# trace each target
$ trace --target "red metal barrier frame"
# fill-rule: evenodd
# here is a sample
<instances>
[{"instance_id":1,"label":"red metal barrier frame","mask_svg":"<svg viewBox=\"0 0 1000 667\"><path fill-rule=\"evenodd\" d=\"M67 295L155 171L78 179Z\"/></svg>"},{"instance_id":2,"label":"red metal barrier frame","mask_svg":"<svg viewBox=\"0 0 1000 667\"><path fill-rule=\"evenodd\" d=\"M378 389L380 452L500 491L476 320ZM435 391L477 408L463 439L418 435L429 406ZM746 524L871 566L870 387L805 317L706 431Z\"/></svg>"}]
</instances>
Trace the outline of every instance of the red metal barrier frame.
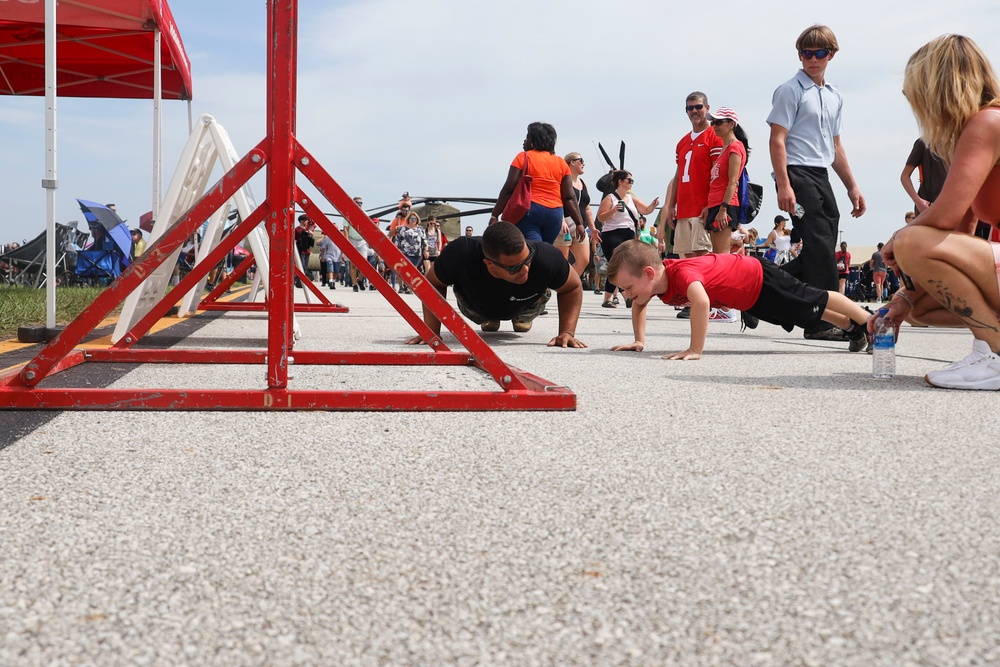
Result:
<instances>
[{"instance_id":1,"label":"red metal barrier frame","mask_svg":"<svg viewBox=\"0 0 1000 667\"><path fill-rule=\"evenodd\" d=\"M197 310L218 311L262 312L267 310L266 301L256 302L246 302L224 301L219 300L236 282L246 274L250 267L257 265L252 252L234 271L229 274L207 295L199 303ZM296 276L316 295L321 303L294 303L294 312L348 313L349 309L342 305L333 303L315 285L313 281L307 279L299 269L295 267Z\"/></svg>"},{"instance_id":2,"label":"red metal barrier frame","mask_svg":"<svg viewBox=\"0 0 1000 667\"><path fill-rule=\"evenodd\" d=\"M568 389L506 365L407 260L313 157L295 139L297 0L268 0L268 32L272 39L268 52L267 137L238 163L84 311L20 370L0 376L0 409L107 410L365 410L369 411L542 410L575 410L575 395ZM293 273L288 271L294 224L293 201L299 203L425 341L431 351L367 352L293 351ZM270 241L267 296L268 332L267 349L134 349L134 345L183 293L190 289L262 220ZM180 282L173 296L166 295L116 345L107 349L75 349L87 335L214 212L223 206L258 170L267 166L267 199ZM86 362L238 364L264 364L268 389L116 389L60 388L38 386L46 377ZM483 370L499 384L498 391L321 391L288 389L289 364L416 366L414 365L469 366ZM295 188L295 169L306 176L420 298L422 302L468 351L451 351L367 261L354 248L317 207Z\"/></svg>"}]
</instances>

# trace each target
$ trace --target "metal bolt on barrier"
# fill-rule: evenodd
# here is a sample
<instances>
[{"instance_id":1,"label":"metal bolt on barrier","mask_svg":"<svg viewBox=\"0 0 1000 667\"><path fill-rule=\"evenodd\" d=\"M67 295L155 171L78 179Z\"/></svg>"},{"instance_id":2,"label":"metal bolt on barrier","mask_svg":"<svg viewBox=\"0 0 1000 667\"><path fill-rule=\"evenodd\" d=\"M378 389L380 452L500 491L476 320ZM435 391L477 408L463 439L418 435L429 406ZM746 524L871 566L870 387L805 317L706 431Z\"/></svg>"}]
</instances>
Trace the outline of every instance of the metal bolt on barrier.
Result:
<instances>
[{"instance_id":1,"label":"metal bolt on barrier","mask_svg":"<svg viewBox=\"0 0 1000 667\"><path fill-rule=\"evenodd\" d=\"M301 164L304 165L309 165L310 163L310 161L308 157L303 157L301 160Z\"/></svg>"},{"instance_id":2,"label":"metal bolt on barrier","mask_svg":"<svg viewBox=\"0 0 1000 667\"><path fill-rule=\"evenodd\" d=\"M502 378L504 384L510 384L512 380L511 376L507 375L506 375Z\"/></svg>"}]
</instances>

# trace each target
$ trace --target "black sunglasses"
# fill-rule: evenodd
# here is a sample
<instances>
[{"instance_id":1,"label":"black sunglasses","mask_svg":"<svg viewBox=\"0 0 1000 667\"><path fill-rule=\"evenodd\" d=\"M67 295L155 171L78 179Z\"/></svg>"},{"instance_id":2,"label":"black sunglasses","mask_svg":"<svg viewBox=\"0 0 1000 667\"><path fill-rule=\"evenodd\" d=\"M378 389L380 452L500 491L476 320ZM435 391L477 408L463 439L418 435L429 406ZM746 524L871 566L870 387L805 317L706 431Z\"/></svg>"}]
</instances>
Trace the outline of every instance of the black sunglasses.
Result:
<instances>
[{"instance_id":1,"label":"black sunglasses","mask_svg":"<svg viewBox=\"0 0 1000 667\"><path fill-rule=\"evenodd\" d=\"M535 254L535 247L529 245L529 253L526 259L512 266L508 266L500 264L491 258L486 258L495 266L506 270L509 274L514 275L520 272L523 267L530 265Z\"/></svg>"},{"instance_id":2,"label":"black sunglasses","mask_svg":"<svg viewBox=\"0 0 1000 667\"><path fill-rule=\"evenodd\" d=\"M711 121L711 125L716 126L718 126L730 120L731 119L715 119Z\"/></svg>"},{"instance_id":3,"label":"black sunglasses","mask_svg":"<svg viewBox=\"0 0 1000 667\"><path fill-rule=\"evenodd\" d=\"M699 110L699 111L703 109L705 105L703 104L696 104L694 105L686 105L685 108L686 112L690 112L692 111Z\"/></svg>"},{"instance_id":4,"label":"black sunglasses","mask_svg":"<svg viewBox=\"0 0 1000 667\"><path fill-rule=\"evenodd\" d=\"M825 48L820 49L801 49L799 52L803 59L808 60L814 57L820 60L824 59L831 53L831 49Z\"/></svg>"}]
</instances>

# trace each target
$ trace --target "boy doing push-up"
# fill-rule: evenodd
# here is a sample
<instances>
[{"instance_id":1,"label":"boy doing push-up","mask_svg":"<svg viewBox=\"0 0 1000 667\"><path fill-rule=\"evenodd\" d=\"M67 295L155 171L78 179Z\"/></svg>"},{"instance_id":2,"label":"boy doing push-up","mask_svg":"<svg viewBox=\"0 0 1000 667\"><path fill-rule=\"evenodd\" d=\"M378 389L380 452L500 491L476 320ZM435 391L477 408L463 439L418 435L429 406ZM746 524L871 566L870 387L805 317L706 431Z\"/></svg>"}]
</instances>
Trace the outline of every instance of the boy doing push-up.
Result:
<instances>
[{"instance_id":1,"label":"boy doing push-up","mask_svg":"<svg viewBox=\"0 0 1000 667\"><path fill-rule=\"evenodd\" d=\"M711 307L728 307L743 311L746 325L755 329L758 319L782 326L790 331L795 325L804 328L814 327L821 319L845 330L850 340L850 351L857 352L866 348L868 312L838 292L821 290L799 281L770 262L749 256L726 254L713 254L685 259L660 260L656 248L639 241L629 241L616 249L608 265L608 276L632 302L632 320L635 339L633 343L615 346L611 350L642 351L645 346L646 306L655 296L668 305L691 304L691 339L688 349L665 355L663 359L698 360L704 351Z\"/></svg>"}]
</instances>

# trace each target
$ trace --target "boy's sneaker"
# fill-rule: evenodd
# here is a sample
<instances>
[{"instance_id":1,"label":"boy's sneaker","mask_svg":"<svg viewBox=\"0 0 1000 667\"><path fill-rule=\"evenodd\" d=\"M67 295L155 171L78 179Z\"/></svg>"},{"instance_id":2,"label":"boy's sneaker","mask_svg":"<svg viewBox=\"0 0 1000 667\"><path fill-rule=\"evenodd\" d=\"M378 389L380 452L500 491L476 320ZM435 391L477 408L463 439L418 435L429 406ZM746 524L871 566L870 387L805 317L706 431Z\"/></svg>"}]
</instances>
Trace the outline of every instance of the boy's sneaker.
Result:
<instances>
[{"instance_id":1,"label":"boy's sneaker","mask_svg":"<svg viewBox=\"0 0 1000 667\"><path fill-rule=\"evenodd\" d=\"M486 320L480 324L482 332L495 332L499 330L500 326L499 320Z\"/></svg>"},{"instance_id":2,"label":"boy's sneaker","mask_svg":"<svg viewBox=\"0 0 1000 667\"><path fill-rule=\"evenodd\" d=\"M1000 390L1000 356L991 352L961 366L954 368L937 370L928 372L925 376L925 381L932 386L943 388L973 390L984 390L993 391Z\"/></svg>"},{"instance_id":3,"label":"boy's sneaker","mask_svg":"<svg viewBox=\"0 0 1000 667\"><path fill-rule=\"evenodd\" d=\"M359 287L356 283L353 287L353 292L359 292Z\"/></svg>"},{"instance_id":4,"label":"boy's sneaker","mask_svg":"<svg viewBox=\"0 0 1000 667\"><path fill-rule=\"evenodd\" d=\"M974 339L973 344L973 349L971 353L965 357L937 370L929 372L928 375L939 373L945 371L952 371L970 364L991 353L989 346L985 341Z\"/></svg>"},{"instance_id":5,"label":"boy's sneaker","mask_svg":"<svg viewBox=\"0 0 1000 667\"><path fill-rule=\"evenodd\" d=\"M746 312L741 312L741 332L747 328L752 329L756 329L759 323L759 318L750 314Z\"/></svg>"},{"instance_id":6,"label":"boy's sneaker","mask_svg":"<svg viewBox=\"0 0 1000 667\"><path fill-rule=\"evenodd\" d=\"M524 333L529 331L532 327L532 321L519 321L515 320L511 322L514 331L520 333Z\"/></svg>"},{"instance_id":7,"label":"boy's sneaker","mask_svg":"<svg viewBox=\"0 0 1000 667\"><path fill-rule=\"evenodd\" d=\"M736 313L738 312L733 309L726 311L720 308L714 308L710 311L709 318L709 322L731 323L735 323L738 319Z\"/></svg>"},{"instance_id":8,"label":"boy's sneaker","mask_svg":"<svg viewBox=\"0 0 1000 667\"><path fill-rule=\"evenodd\" d=\"M684 306L676 316L679 319L690 319L690 306Z\"/></svg>"},{"instance_id":9,"label":"boy's sneaker","mask_svg":"<svg viewBox=\"0 0 1000 667\"><path fill-rule=\"evenodd\" d=\"M839 327L834 326L829 328L818 331L804 333L802 338L810 340L820 340L838 342L844 342L849 340L845 331Z\"/></svg>"},{"instance_id":10,"label":"boy's sneaker","mask_svg":"<svg viewBox=\"0 0 1000 667\"><path fill-rule=\"evenodd\" d=\"M849 341L849 351L853 353L865 350L872 344L866 332L862 331L860 336Z\"/></svg>"},{"instance_id":11,"label":"boy's sneaker","mask_svg":"<svg viewBox=\"0 0 1000 667\"><path fill-rule=\"evenodd\" d=\"M863 351L870 345L869 336L867 329L867 323L863 325L851 322L849 329L844 330L849 340L849 351L853 353Z\"/></svg>"}]
</instances>

